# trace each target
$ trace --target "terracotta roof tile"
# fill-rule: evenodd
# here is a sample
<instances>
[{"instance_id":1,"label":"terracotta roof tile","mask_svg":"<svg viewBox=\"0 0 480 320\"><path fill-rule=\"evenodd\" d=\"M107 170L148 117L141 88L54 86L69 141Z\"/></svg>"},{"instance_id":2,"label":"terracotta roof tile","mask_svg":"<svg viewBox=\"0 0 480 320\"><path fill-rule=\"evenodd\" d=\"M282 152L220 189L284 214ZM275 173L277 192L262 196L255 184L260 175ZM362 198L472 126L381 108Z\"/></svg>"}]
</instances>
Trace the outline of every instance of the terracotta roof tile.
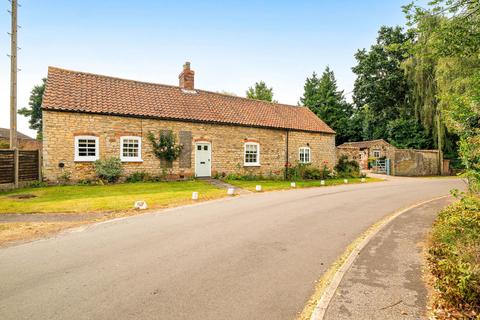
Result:
<instances>
[{"instance_id":1,"label":"terracotta roof tile","mask_svg":"<svg viewBox=\"0 0 480 320\"><path fill-rule=\"evenodd\" d=\"M51 110L133 116L218 123L275 128L328 133L335 133L332 129L307 108L256 100L199 90L188 92L179 87L128 80L93 74L49 67L47 83L42 106L43 110Z\"/></svg>"}]
</instances>

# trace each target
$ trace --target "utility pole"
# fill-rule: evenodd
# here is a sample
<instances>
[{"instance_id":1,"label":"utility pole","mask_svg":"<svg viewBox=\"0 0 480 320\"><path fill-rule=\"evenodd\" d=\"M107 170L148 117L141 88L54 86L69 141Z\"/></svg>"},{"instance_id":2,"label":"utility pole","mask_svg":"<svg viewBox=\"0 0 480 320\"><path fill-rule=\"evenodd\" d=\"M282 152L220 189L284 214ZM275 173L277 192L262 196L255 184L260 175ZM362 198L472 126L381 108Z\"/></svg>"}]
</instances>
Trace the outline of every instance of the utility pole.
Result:
<instances>
[{"instance_id":1,"label":"utility pole","mask_svg":"<svg viewBox=\"0 0 480 320\"><path fill-rule=\"evenodd\" d=\"M10 149L17 149L17 70L17 49L18 51L17 42L17 31L18 27L17 22L17 9L18 5L17 0L11 0L12 7L11 12L12 17L11 20L11 53L10 57L11 61L11 76L10 99Z\"/></svg>"},{"instance_id":2,"label":"utility pole","mask_svg":"<svg viewBox=\"0 0 480 320\"><path fill-rule=\"evenodd\" d=\"M10 108L10 149L13 149L14 153L14 184L15 188L18 188L19 182L19 153L17 143L17 71L18 73L17 64L17 53L18 49L17 44L17 31L18 27L17 22L17 9L18 5L17 0L11 0L12 7L11 14L12 15L11 22L11 52L10 56L11 62L11 73Z\"/></svg>"}]
</instances>

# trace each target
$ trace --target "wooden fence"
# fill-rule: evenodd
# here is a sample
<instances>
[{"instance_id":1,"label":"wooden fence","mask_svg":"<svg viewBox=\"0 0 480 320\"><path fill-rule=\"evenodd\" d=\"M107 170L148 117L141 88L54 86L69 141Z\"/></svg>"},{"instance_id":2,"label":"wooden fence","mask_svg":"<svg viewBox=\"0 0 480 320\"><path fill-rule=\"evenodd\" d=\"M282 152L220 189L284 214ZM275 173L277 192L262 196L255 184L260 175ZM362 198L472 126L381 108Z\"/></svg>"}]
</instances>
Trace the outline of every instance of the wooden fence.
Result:
<instances>
[{"instance_id":1,"label":"wooden fence","mask_svg":"<svg viewBox=\"0 0 480 320\"><path fill-rule=\"evenodd\" d=\"M0 184L12 184L16 187L21 182L37 181L41 179L41 167L40 163L41 159L39 150L30 151L24 150L0 150Z\"/></svg>"}]
</instances>

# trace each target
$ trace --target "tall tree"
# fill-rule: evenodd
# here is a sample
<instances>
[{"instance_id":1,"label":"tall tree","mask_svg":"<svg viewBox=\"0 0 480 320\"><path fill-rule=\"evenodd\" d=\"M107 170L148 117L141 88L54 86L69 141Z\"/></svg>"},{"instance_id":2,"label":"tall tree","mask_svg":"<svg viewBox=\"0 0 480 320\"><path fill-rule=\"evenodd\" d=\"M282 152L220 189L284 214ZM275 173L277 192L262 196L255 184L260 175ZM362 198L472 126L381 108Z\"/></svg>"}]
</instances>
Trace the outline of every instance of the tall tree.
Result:
<instances>
[{"instance_id":1,"label":"tall tree","mask_svg":"<svg viewBox=\"0 0 480 320\"><path fill-rule=\"evenodd\" d=\"M411 4L403 7L415 36L411 49L412 55L411 63L421 71L410 70L412 80L420 89L428 84L429 91L421 90L416 91L419 102L418 109L437 126L439 145L444 141L448 142L449 135L443 132L444 127L459 136L459 153L466 168L469 181L470 190L478 192L480 188L480 54L480 2L469 0L433 0L426 9ZM427 79L423 74L429 74ZM444 144L448 148L448 143ZM428 73L422 70L426 69Z\"/></svg>"},{"instance_id":2,"label":"tall tree","mask_svg":"<svg viewBox=\"0 0 480 320\"><path fill-rule=\"evenodd\" d=\"M43 99L43 95L45 90L46 78L42 78L42 84L33 86L29 100L29 106L21 108L18 113L26 117L29 117L29 127L37 131L37 139L42 139L42 114L41 107Z\"/></svg>"},{"instance_id":3,"label":"tall tree","mask_svg":"<svg viewBox=\"0 0 480 320\"><path fill-rule=\"evenodd\" d=\"M348 129L350 125L349 121L352 115L352 106L346 102L343 92L338 90L336 79L333 71L327 66L321 77L319 79L314 71L311 78L307 78L304 87L304 94L300 99L300 103L306 106L321 118L328 125L337 132L336 139L336 143L340 144L344 142L349 141L350 133Z\"/></svg>"},{"instance_id":4,"label":"tall tree","mask_svg":"<svg viewBox=\"0 0 480 320\"><path fill-rule=\"evenodd\" d=\"M254 86L253 87L249 87L246 93L246 96L251 99L263 100L271 102L277 102L273 100L273 88L269 88L264 81L259 81L261 82L256 82Z\"/></svg>"},{"instance_id":5,"label":"tall tree","mask_svg":"<svg viewBox=\"0 0 480 320\"><path fill-rule=\"evenodd\" d=\"M401 65L408 55L408 44L412 36L399 27L390 27L382 26L379 31L376 42L368 51L364 49L358 51L355 55L358 64L351 69L357 76L354 84L353 99L357 109L363 113L364 123L363 137L365 140L382 138L386 138L388 122L404 116L409 117L412 112L409 102L409 86Z\"/></svg>"}]
</instances>

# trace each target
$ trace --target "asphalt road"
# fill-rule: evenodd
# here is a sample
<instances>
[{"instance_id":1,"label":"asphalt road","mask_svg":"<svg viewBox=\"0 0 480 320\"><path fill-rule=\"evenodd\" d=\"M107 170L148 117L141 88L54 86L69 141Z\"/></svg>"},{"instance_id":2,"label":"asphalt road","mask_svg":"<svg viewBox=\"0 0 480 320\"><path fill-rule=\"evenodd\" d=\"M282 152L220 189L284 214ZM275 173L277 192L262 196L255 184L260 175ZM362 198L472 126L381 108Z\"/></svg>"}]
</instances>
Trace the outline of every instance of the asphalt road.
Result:
<instances>
[{"instance_id":1,"label":"asphalt road","mask_svg":"<svg viewBox=\"0 0 480 320\"><path fill-rule=\"evenodd\" d=\"M312 292L316 280L344 250L346 246L371 225L389 213L420 201L447 194L451 188L462 188L463 182L451 179L415 179L409 178L369 184L318 188L248 195L100 224L52 238L7 248L0 249L0 319L292 319L301 311Z\"/></svg>"}]
</instances>

